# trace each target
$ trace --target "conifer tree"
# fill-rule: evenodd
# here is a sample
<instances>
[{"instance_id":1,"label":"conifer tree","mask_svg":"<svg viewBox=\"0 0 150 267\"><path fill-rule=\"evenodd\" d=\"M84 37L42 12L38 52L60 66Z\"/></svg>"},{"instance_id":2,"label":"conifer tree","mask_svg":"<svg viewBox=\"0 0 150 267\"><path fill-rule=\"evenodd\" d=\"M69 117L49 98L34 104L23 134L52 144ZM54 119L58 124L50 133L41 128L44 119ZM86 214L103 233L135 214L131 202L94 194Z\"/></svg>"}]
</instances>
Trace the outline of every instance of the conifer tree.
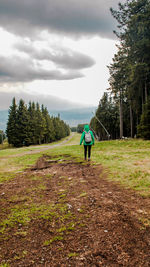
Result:
<instances>
[{"instance_id":1,"label":"conifer tree","mask_svg":"<svg viewBox=\"0 0 150 267\"><path fill-rule=\"evenodd\" d=\"M66 136L70 134L70 129L68 125L58 117L54 118L50 116L47 109L42 104L42 108L40 109L39 103L29 102L29 106L27 107L22 99L20 100L18 108L14 98L12 102L12 106L10 108L9 113L9 117L7 127L7 134L9 143L14 145L15 147L19 147L24 145L27 146L33 144L49 143L56 140L60 140L61 138Z\"/></svg>"},{"instance_id":2,"label":"conifer tree","mask_svg":"<svg viewBox=\"0 0 150 267\"><path fill-rule=\"evenodd\" d=\"M140 124L138 126L138 136L142 138L147 139L149 140L150 138L150 97L145 105L144 103L143 112L141 116Z\"/></svg>"},{"instance_id":3,"label":"conifer tree","mask_svg":"<svg viewBox=\"0 0 150 267\"><path fill-rule=\"evenodd\" d=\"M23 146L23 145L27 146L30 145L29 125L29 116L27 108L23 100L21 99L19 102L19 104L17 112L17 116L16 131L16 143L14 145L17 147Z\"/></svg>"},{"instance_id":4,"label":"conifer tree","mask_svg":"<svg viewBox=\"0 0 150 267\"><path fill-rule=\"evenodd\" d=\"M53 119L53 123L55 131L55 140L60 140L62 137L61 125L59 117L54 117Z\"/></svg>"},{"instance_id":5,"label":"conifer tree","mask_svg":"<svg viewBox=\"0 0 150 267\"><path fill-rule=\"evenodd\" d=\"M30 144L34 144L33 145L37 144L37 141L35 137L36 127L36 111L35 104L36 103L32 102L33 103L29 102L28 110L29 116L29 132L30 140Z\"/></svg>"},{"instance_id":6,"label":"conifer tree","mask_svg":"<svg viewBox=\"0 0 150 267\"><path fill-rule=\"evenodd\" d=\"M15 97L14 99L13 97L12 104L9 109L8 121L7 124L6 132L8 140L8 143L11 144L15 145L17 137L16 136L17 117L17 107Z\"/></svg>"},{"instance_id":7,"label":"conifer tree","mask_svg":"<svg viewBox=\"0 0 150 267\"><path fill-rule=\"evenodd\" d=\"M42 112L43 116L45 119L46 127L44 137L44 143L49 143L55 140L55 131L52 118L50 116L48 112L47 108L42 105Z\"/></svg>"},{"instance_id":8,"label":"conifer tree","mask_svg":"<svg viewBox=\"0 0 150 267\"><path fill-rule=\"evenodd\" d=\"M112 98L105 92L99 103L99 105L96 112L96 117L91 120L90 124L91 126L95 131L98 136L100 140L108 139L110 134L112 139L118 138L119 136L119 110L118 108L112 100Z\"/></svg>"},{"instance_id":9,"label":"conifer tree","mask_svg":"<svg viewBox=\"0 0 150 267\"><path fill-rule=\"evenodd\" d=\"M44 137L46 130L46 122L44 117L40 109L39 103L36 103L36 107L35 120L36 125L35 136L36 142L37 144L41 144L44 139Z\"/></svg>"},{"instance_id":10,"label":"conifer tree","mask_svg":"<svg viewBox=\"0 0 150 267\"><path fill-rule=\"evenodd\" d=\"M1 129L0 131L0 144L3 144L3 142L5 139L5 135L3 131Z\"/></svg>"},{"instance_id":11,"label":"conifer tree","mask_svg":"<svg viewBox=\"0 0 150 267\"><path fill-rule=\"evenodd\" d=\"M124 95L123 103L123 107L126 102L126 107L128 107L128 112L130 115L130 123L126 122L128 126L130 124L131 132L131 137L133 137L140 120L141 115L144 111L143 107L147 100L150 95L149 85L150 83L150 75L149 77L150 69L150 30L150 0L127 0L123 4L119 3L119 9L115 10L111 9L112 14L118 23L118 32L115 32L120 41L120 47L117 56L119 56L120 50L123 57L116 57L115 55L113 64L109 67L110 73L111 90L113 94L117 88L121 90L123 88L125 94ZM123 112L123 118L127 118ZM120 83L120 81L123 82L123 87ZM126 59L122 61L122 58ZM120 73L120 78L118 79L119 75Z\"/></svg>"}]
</instances>

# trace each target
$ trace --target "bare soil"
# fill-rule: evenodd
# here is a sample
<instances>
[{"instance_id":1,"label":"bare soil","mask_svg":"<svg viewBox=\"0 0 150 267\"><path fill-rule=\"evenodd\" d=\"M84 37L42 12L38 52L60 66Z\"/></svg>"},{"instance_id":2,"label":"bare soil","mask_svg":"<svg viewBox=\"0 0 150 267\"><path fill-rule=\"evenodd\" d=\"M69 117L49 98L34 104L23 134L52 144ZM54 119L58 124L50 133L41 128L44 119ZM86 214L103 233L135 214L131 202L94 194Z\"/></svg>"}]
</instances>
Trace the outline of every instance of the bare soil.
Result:
<instances>
[{"instance_id":1,"label":"bare soil","mask_svg":"<svg viewBox=\"0 0 150 267\"><path fill-rule=\"evenodd\" d=\"M17 174L16 178L6 183L0 184L0 222L9 217L13 209L19 207L26 210L32 206L40 207L42 205L48 209L43 210L43 216L36 211L29 214L30 220L25 223L18 222L19 220L7 225L5 231L0 234L0 263L8 262L12 267L38 266L47 267L66 267L83 266L87 267L106 266L116 267L121 266L127 266L146 267L150 266L150 227L149 223L150 217L150 200L137 194L132 190L123 188L115 183L108 181L102 166L93 165L88 162L78 162L74 159L66 155L60 160L43 155L32 168ZM51 204L51 210L48 208Z\"/></svg>"}]
</instances>

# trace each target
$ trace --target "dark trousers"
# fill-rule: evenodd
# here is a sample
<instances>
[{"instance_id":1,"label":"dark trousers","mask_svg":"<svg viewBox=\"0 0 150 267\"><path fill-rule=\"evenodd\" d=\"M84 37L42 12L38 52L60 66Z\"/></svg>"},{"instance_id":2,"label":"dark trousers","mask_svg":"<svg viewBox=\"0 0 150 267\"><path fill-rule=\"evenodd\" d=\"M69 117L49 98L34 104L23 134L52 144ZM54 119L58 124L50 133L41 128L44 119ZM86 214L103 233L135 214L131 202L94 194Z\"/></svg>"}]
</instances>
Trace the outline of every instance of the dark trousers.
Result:
<instances>
[{"instance_id":1,"label":"dark trousers","mask_svg":"<svg viewBox=\"0 0 150 267\"><path fill-rule=\"evenodd\" d=\"M88 157L90 160L91 152L91 145L84 145L84 157L86 160L87 156L87 149L88 151Z\"/></svg>"}]
</instances>

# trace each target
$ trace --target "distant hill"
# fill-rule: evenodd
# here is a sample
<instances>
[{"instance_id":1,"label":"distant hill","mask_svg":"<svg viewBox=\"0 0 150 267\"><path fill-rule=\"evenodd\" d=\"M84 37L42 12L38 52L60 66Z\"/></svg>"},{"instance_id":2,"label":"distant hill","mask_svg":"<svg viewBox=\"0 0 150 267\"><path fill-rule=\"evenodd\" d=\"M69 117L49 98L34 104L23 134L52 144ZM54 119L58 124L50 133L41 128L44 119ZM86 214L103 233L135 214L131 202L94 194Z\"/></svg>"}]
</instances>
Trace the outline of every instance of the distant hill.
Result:
<instances>
[{"instance_id":1,"label":"distant hill","mask_svg":"<svg viewBox=\"0 0 150 267\"><path fill-rule=\"evenodd\" d=\"M76 126L79 124L90 123L90 121L93 116L92 112L95 112L96 108L97 107L89 107L91 108L86 108L67 110L50 110L49 112L51 116L56 116L59 114L61 119L65 121L70 127L75 126ZM1 110L0 113L0 130L4 130L5 132L7 123L8 117L8 110Z\"/></svg>"},{"instance_id":2,"label":"distant hill","mask_svg":"<svg viewBox=\"0 0 150 267\"><path fill-rule=\"evenodd\" d=\"M58 116L56 115L60 114L60 118L66 122L70 126L77 126L78 124L89 123L90 123L90 121L93 116L92 112L95 112L96 108L97 107L94 107L90 108L74 109L70 110L62 111L50 111L50 115Z\"/></svg>"}]
</instances>

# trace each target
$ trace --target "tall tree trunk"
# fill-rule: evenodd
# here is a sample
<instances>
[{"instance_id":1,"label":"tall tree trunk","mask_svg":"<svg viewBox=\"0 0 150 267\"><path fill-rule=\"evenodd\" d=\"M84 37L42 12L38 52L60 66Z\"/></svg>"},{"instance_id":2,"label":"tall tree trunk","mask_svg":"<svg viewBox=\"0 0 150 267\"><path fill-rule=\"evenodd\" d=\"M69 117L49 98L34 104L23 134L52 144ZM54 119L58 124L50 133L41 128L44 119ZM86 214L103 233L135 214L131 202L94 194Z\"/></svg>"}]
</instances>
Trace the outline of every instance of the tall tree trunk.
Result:
<instances>
[{"instance_id":1,"label":"tall tree trunk","mask_svg":"<svg viewBox=\"0 0 150 267\"><path fill-rule=\"evenodd\" d=\"M131 134L131 138L133 138L133 115L131 103L130 104L130 124Z\"/></svg>"},{"instance_id":2,"label":"tall tree trunk","mask_svg":"<svg viewBox=\"0 0 150 267\"><path fill-rule=\"evenodd\" d=\"M120 138L124 137L123 136L123 105L122 98L120 95Z\"/></svg>"},{"instance_id":3,"label":"tall tree trunk","mask_svg":"<svg viewBox=\"0 0 150 267\"><path fill-rule=\"evenodd\" d=\"M144 90L142 90L142 112L143 114L144 104Z\"/></svg>"},{"instance_id":4,"label":"tall tree trunk","mask_svg":"<svg viewBox=\"0 0 150 267\"><path fill-rule=\"evenodd\" d=\"M145 103L147 103L148 96L147 87L146 80L145 82Z\"/></svg>"}]
</instances>

